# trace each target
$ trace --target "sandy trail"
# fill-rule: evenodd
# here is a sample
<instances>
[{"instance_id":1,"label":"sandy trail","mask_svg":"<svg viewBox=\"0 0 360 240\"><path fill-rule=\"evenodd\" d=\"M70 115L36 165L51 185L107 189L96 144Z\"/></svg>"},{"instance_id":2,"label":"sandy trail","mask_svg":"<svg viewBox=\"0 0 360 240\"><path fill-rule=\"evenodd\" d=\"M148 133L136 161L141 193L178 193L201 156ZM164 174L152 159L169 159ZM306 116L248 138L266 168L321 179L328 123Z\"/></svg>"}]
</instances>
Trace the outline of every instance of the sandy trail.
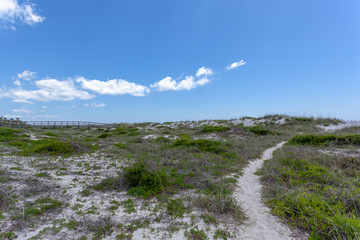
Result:
<instances>
[{"instance_id":1,"label":"sandy trail","mask_svg":"<svg viewBox=\"0 0 360 240\"><path fill-rule=\"evenodd\" d=\"M239 178L237 184L237 188L234 193L235 198L241 203L248 217L248 223L244 226L239 235L242 239L266 240L293 239L299 239L298 237L294 237L294 233L288 226L281 222L279 218L270 214L270 209L262 203L261 196L261 185L259 179L259 177L254 174L258 169L262 167L264 160L271 159L274 151L282 147L285 142L282 142L277 145L264 151L261 158L253 160L244 170L244 175Z\"/></svg>"}]
</instances>

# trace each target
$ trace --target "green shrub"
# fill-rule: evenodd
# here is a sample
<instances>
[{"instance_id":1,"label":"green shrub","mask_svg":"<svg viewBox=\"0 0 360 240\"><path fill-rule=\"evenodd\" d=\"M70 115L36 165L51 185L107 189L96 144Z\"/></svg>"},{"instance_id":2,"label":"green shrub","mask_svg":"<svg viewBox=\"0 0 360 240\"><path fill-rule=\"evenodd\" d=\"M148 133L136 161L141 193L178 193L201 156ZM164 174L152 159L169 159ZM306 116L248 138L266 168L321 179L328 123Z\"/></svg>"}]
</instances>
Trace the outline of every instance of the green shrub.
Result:
<instances>
[{"instance_id":1,"label":"green shrub","mask_svg":"<svg viewBox=\"0 0 360 240\"><path fill-rule=\"evenodd\" d=\"M124 169L124 176L128 184L129 188L128 190L129 194L136 196L141 196L147 198L159 193L163 192L169 189L172 185L169 174L164 170L153 170L143 162L138 162L129 167Z\"/></svg>"},{"instance_id":2,"label":"green shrub","mask_svg":"<svg viewBox=\"0 0 360 240\"><path fill-rule=\"evenodd\" d=\"M281 200L272 201L273 210L278 216L290 219L294 224L311 232L311 239L359 239L360 235L360 219L350 215L347 215L344 210L344 204L340 202L330 202L318 194L307 193L294 193L283 196Z\"/></svg>"},{"instance_id":3,"label":"green shrub","mask_svg":"<svg viewBox=\"0 0 360 240\"><path fill-rule=\"evenodd\" d=\"M161 143L167 143L171 141L169 139L162 136L161 137L157 137L155 140L156 142Z\"/></svg>"},{"instance_id":4,"label":"green shrub","mask_svg":"<svg viewBox=\"0 0 360 240\"><path fill-rule=\"evenodd\" d=\"M76 142L65 141L56 139L46 139L42 140L34 140L36 141L29 140L27 145L18 148L22 149L21 150L20 154L22 155L29 156L34 154L49 155L64 155L74 153L74 152L79 153L84 151L95 150L97 146L91 145L86 145L82 143Z\"/></svg>"},{"instance_id":5,"label":"green shrub","mask_svg":"<svg viewBox=\"0 0 360 240\"><path fill-rule=\"evenodd\" d=\"M313 118L298 117L294 118L296 121L301 122L310 122L314 120Z\"/></svg>"},{"instance_id":6,"label":"green shrub","mask_svg":"<svg viewBox=\"0 0 360 240\"><path fill-rule=\"evenodd\" d=\"M220 141L211 140L205 139L200 139L194 140L187 138L181 138L177 140L176 140L174 144L172 145L176 146L180 146L195 147L200 151L204 152L208 152L225 156L226 157L235 157L235 154L229 152L226 144Z\"/></svg>"},{"instance_id":7,"label":"green shrub","mask_svg":"<svg viewBox=\"0 0 360 240\"><path fill-rule=\"evenodd\" d=\"M127 132L123 127L119 127L117 128L113 131L117 134L126 134Z\"/></svg>"},{"instance_id":8,"label":"green shrub","mask_svg":"<svg viewBox=\"0 0 360 240\"><path fill-rule=\"evenodd\" d=\"M75 148L68 143L69 142L57 141L48 141L50 142L45 142L34 147L33 151L35 153L43 154L47 153L46 154L56 155L67 154L74 152Z\"/></svg>"},{"instance_id":9,"label":"green shrub","mask_svg":"<svg viewBox=\"0 0 360 240\"><path fill-rule=\"evenodd\" d=\"M112 135L109 133L102 133L102 134L97 137L99 138L103 138L103 139L108 137Z\"/></svg>"},{"instance_id":10,"label":"green shrub","mask_svg":"<svg viewBox=\"0 0 360 240\"><path fill-rule=\"evenodd\" d=\"M323 145L351 145L360 146L360 135L347 135L343 136L339 135L299 135L293 137L289 140L288 144L293 145L318 145L316 146Z\"/></svg>"},{"instance_id":11,"label":"green shrub","mask_svg":"<svg viewBox=\"0 0 360 240\"><path fill-rule=\"evenodd\" d=\"M217 229L215 233L213 238L216 239L214 240L221 239L226 240L231 238L233 237L230 232L229 232L225 230L221 230Z\"/></svg>"},{"instance_id":12,"label":"green shrub","mask_svg":"<svg viewBox=\"0 0 360 240\"><path fill-rule=\"evenodd\" d=\"M103 180L98 184L93 187L93 189L99 191L116 190L120 189L122 185L122 181L120 177L109 177Z\"/></svg>"},{"instance_id":13,"label":"green shrub","mask_svg":"<svg viewBox=\"0 0 360 240\"><path fill-rule=\"evenodd\" d=\"M221 126L204 126L202 130L200 131L203 133L221 132L231 129L229 127Z\"/></svg>"},{"instance_id":14,"label":"green shrub","mask_svg":"<svg viewBox=\"0 0 360 240\"><path fill-rule=\"evenodd\" d=\"M3 137L11 137L15 135L16 131L14 129L10 128L6 128L0 127L0 136Z\"/></svg>"},{"instance_id":15,"label":"green shrub","mask_svg":"<svg viewBox=\"0 0 360 240\"><path fill-rule=\"evenodd\" d=\"M26 141L12 141L8 144L15 147L24 147L28 145L28 142Z\"/></svg>"},{"instance_id":16,"label":"green shrub","mask_svg":"<svg viewBox=\"0 0 360 240\"><path fill-rule=\"evenodd\" d=\"M122 143L115 143L114 146L115 146L122 149L126 149L127 147L128 146Z\"/></svg>"},{"instance_id":17,"label":"green shrub","mask_svg":"<svg viewBox=\"0 0 360 240\"><path fill-rule=\"evenodd\" d=\"M261 126L255 126L246 128L247 129L251 132L257 135L267 135L274 134L273 132Z\"/></svg>"},{"instance_id":18,"label":"green shrub","mask_svg":"<svg viewBox=\"0 0 360 240\"><path fill-rule=\"evenodd\" d=\"M206 209L206 211L216 214L227 215L232 216L236 221L240 222L245 219L245 215L241 207L236 200L232 195L231 184L222 181L220 182L208 182L207 185L208 185L204 192L206 195L201 196L196 200L196 204L200 207Z\"/></svg>"},{"instance_id":19,"label":"green shrub","mask_svg":"<svg viewBox=\"0 0 360 240\"><path fill-rule=\"evenodd\" d=\"M53 137L57 137L58 135L52 132L49 132L42 134L48 136Z\"/></svg>"},{"instance_id":20,"label":"green shrub","mask_svg":"<svg viewBox=\"0 0 360 240\"><path fill-rule=\"evenodd\" d=\"M185 237L189 240L205 240L209 239L205 232L203 231L205 230L191 229L189 230L191 231L185 231L185 234L184 232Z\"/></svg>"},{"instance_id":21,"label":"green shrub","mask_svg":"<svg viewBox=\"0 0 360 240\"><path fill-rule=\"evenodd\" d=\"M182 218L185 212L185 207L182 199L174 199L176 200L171 199L167 204L167 213L171 216L175 218L179 217Z\"/></svg>"},{"instance_id":22,"label":"green shrub","mask_svg":"<svg viewBox=\"0 0 360 240\"><path fill-rule=\"evenodd\" d=\"M0 142L5 142L11 140L15 137L16 137L16 133L19 132L11 128L8 128L0 127Z\"/></svg>"},{"instance_id":23,"label":"green shrub","mask_svg":"<svg viewBox=\"0 0 360 240\"><path fill-rule=\"evenodd\" d=\"M136 131L132 131L127 134L129 136L137 136L141 134L141 133ZM136 130L137 130L137 129L136 128Z\"/></svg>"},{"instance_id":24,"label":"green shrub","mask_svg":"<svg viewBox=\"0 0 360 240\"><path fill-rule=\"evenodd\" d=\"M36 200L32 203L27 204L24 213L25 211L25 216L28 218L32 216L36 216L41 215L51 210L54 210L59 208L63 206L63 203L57 200L52 199L49 197L42 197Z\"/></svg>"},{"instance_id":25,"label":"green shrub","mask_svg":"<svg viewBox=\"0 0 360 240\"><path fill-rule=\"evenodd\" d=\"M128 200L122 202L123 207L125 208L125 212L130 214L131 213L135 213L137 212L135 208L134 201L132 199L128 199Z\"/></svg>"}]
</instances>

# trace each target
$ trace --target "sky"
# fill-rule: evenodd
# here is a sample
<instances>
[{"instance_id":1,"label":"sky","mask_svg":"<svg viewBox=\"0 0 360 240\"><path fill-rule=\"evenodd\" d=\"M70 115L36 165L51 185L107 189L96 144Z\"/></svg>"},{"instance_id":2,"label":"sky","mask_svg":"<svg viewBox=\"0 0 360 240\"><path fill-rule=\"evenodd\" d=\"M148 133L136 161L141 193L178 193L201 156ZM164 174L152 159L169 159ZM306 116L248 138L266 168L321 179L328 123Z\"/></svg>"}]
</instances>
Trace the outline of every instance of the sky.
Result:
<instances>
[{"instance_id":1,"label":"sky","mask_svg":"<svg viewBox=\"0 0 360 240\"><path fill-rule=\"evenodd\" d=\"M213 119L227 119L248 116L258 117L267 114L282 114L319 117L334 117L346 120L360 120L360 0L354 0L183 0L75 0L0 0L0 116L25 120L79 120L105 123L124 122L154 122Z\"/></svg>"}]
</instances>

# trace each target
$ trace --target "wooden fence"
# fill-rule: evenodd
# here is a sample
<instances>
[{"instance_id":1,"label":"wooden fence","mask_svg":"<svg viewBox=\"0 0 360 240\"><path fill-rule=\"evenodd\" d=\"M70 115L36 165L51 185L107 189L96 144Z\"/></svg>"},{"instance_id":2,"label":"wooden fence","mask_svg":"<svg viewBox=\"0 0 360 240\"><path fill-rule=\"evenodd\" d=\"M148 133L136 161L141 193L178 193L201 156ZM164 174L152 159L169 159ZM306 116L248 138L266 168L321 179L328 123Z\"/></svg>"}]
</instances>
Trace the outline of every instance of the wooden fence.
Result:
<instances>
[{"instance_id":1,"label":"wooden fence","mask_svg":"<svg viewBox=\"0 0 360 240\"><path fill-rule=\"evenodd\" d=\"M21 128L33 127L46 128L55 128L74 127L79 129L82 128L109 128L113 126L113 124L108 124L92 122L80 121L23 121L16 119L17 120L4 119L0 119L0 127Z\"/></svg>"}]
</instances>

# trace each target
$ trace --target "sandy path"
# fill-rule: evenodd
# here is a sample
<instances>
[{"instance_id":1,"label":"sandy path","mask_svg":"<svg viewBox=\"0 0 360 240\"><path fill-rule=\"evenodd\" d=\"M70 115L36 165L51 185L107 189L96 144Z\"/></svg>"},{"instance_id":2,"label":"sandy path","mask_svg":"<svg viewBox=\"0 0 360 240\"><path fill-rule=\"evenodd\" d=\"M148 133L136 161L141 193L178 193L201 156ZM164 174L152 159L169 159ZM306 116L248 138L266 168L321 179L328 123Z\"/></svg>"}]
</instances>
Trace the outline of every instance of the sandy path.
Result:
<instances>
[{"instance_id":1,"label":"sandy path","mask_svg":"<svg viewBox=\"0 0 360 240\"><path fill-rule=\"evenodd\" d=\"M260 159L256 159L250 163L244 170L244 175L239 178L237 184L237 188L234 193L235 198L241 203L248 217L248 223L244 226L239 235L240 239L268 240L291 239L299 239L294 237L294 234L288 226L280 222L280 219L270 214L270 209L261 202L261 185L259 179L259 177L254 174L258 169L262 167L264 161L272 158L273 151L282 147L285 142L282 142L274 147L270 148L265 151Z\"/></svg>"}]
</instances>

